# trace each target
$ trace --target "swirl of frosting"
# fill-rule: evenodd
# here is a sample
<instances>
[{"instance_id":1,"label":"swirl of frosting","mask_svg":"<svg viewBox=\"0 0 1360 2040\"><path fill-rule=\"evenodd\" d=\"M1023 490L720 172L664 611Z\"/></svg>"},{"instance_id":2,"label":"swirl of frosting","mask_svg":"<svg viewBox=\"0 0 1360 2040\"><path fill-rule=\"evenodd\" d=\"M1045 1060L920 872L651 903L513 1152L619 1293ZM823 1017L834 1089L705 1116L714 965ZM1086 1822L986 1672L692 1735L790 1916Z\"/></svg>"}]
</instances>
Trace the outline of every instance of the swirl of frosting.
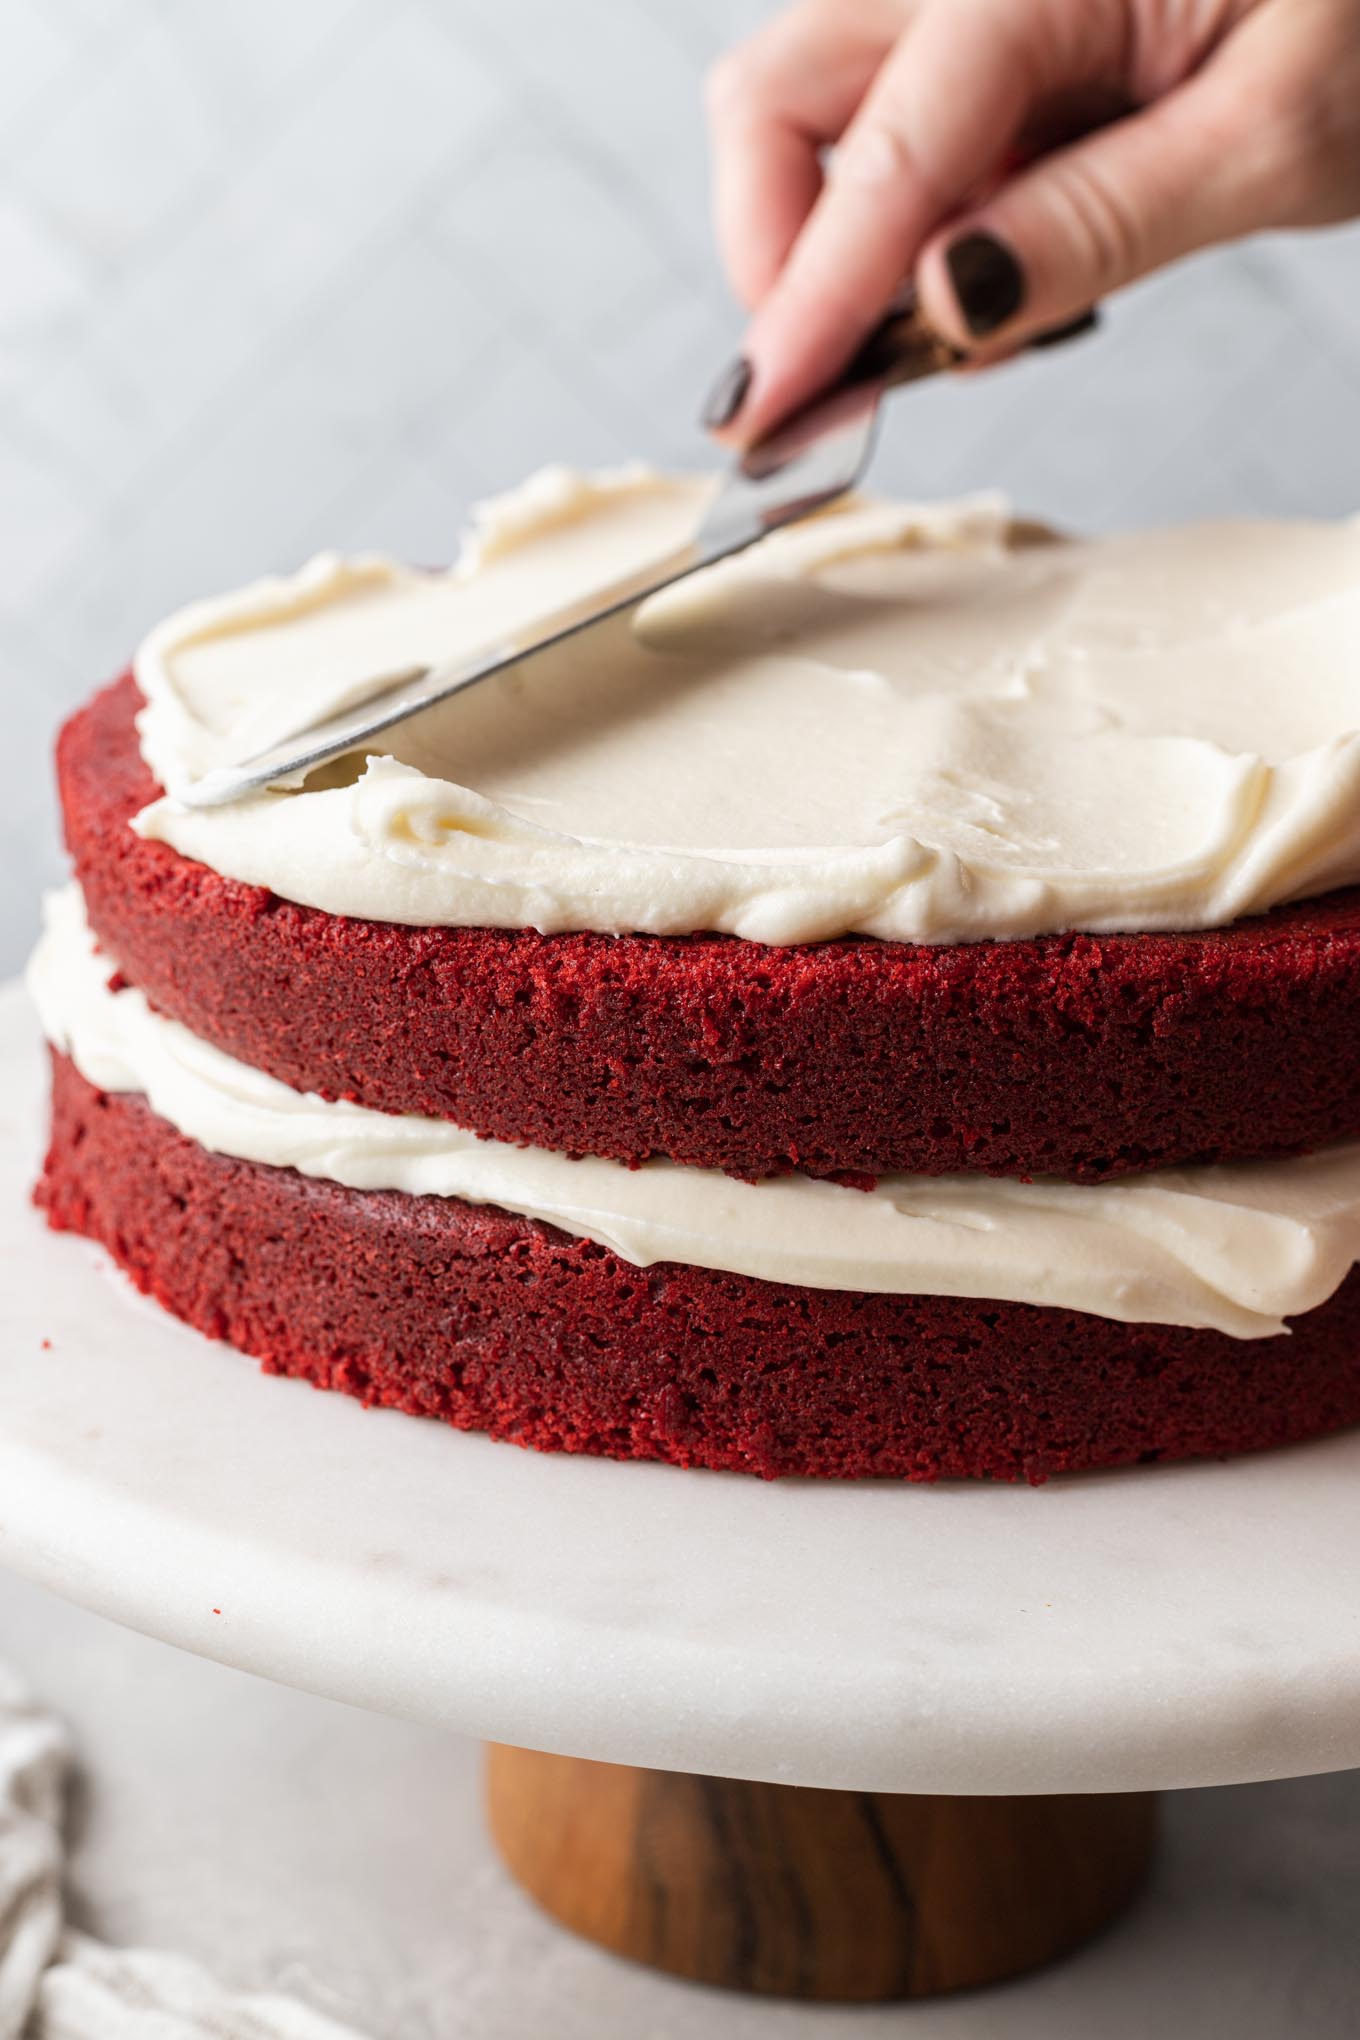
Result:
<instances>
[{"instance_id":1,"label":"swirl of frosting","mask_svg":"<svg viewBox=\"0 0 1360 2040\"><path fill-rule=\"evenodd\" d=\"M320 556L301 571L180 612L152 632L138 656L143 751L167 791L135 825L221 872L332 913L410 924L672 934L709 929L777 945L855 934L939 944L1046 932L1204 928L1360 879L1360 524L1220 524L1086 542L1039 538L990 497L930 510L857 501L788 531L378 739L376 752L231 808L196 813L173 797L188 781L355 699L380 675L492 645L505 631L658 555L688 534L711 484L631 469L592 478L552 470L483 510L453 570L419 574L376 556Z\"/></svg>"}]
</instances>

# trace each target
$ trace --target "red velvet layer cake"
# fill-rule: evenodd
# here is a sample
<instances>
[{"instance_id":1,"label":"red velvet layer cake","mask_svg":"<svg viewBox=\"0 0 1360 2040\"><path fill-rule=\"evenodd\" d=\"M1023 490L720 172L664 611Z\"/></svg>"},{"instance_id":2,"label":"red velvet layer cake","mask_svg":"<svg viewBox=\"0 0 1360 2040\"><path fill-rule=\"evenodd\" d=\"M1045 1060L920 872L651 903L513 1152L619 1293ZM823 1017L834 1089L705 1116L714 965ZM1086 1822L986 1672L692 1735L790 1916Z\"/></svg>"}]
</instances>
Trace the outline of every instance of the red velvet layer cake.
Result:
<instances>
[{"instance_id":1,"label":"red velvet layer cake","mask_svg":"<svg viewBox=\"0 0 1360 2040\"><path fill-rule=\"evenodd\" d=\"M283 1373L522 1444L762 1475L1018 1478L1276 1446L1360 1420L1360 526L1249 526L1033 545L987 502L939 512L857 503L771 540L546 661L534 661L311 777L223 810L199 802L200 778L371 691L375 678L472 654L683 539L704 488L631 472L596 480L547 473L483 519L456 569L440 576L338 555L172 617L60 737L59 784L79 889L55 901L31 978L54 1055L53 1136L38 1196L53 1227L89 1234L166 1309Z\"/></svg>"},{"instance_id":2,"label":"red velvet layer cake","mask_svg":"<svg viewBox=\"0 0 1360 2040\"><path fill-rule=\"evenodd\" d=\"M127 823L158 791L136 747L136 685L127 677L73 718L60 738L59 773L67 836L93 928L127 977L194 1033L301 1090L455 1121L496 1139L635 1162L652 1153L753 1178L793 1168L821 1176L971 1171L1089 1181L1188 1162L1283 1153L1360 1135L1360 889L1210 931L1173 935L1051 937L936 947L860 940L776 948L720 937L611 936L376 924L293 906L134 836Z\"/></svg>"},{"instance_id":3,"label":"red velvet layer cake","mask_svg":"<svg viewBox=\"0 0 1360 2040\"><path fill-rule=\"evenodd\" d=\"M806 1289L673 1264L638 1269L596 1244L532 1220L451 1199L354 1190L206 1152L130 1096L103 1095L55 1055L52 1143L38 1197L52 1224L99 1240L145 1293L198 1329L260 1359L268 1370L524 1445L779 1476L1040 1479L1069 1470L1245 1451L1292 1442L1360 1421L1360 1271L1282 1336L1242 1341L1211 1330L1117 1323L1072 1311L948 1297L868 1295Z\"/></svg>"}]
</instances>

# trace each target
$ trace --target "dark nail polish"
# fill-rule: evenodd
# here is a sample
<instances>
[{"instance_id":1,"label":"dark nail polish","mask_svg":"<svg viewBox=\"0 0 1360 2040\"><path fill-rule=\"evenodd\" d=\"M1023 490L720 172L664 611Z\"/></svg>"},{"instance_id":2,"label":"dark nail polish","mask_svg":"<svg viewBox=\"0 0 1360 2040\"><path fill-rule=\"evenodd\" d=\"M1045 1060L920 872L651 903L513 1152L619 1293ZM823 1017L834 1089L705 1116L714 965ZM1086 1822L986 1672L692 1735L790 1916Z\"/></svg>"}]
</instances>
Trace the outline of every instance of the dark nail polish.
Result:
<instances>
[{"instance_id":1,"label":"dark nail polish","mask_svg":"<svg viewBox=\"0 0 1360 2040\"><path fill-rule=\"evenodd\" d=\"M1097 329L1101 323L1100 311L1092 308L1063 324L1036 334L1028 344L1031 350L1041 350L1079 338Z\"/></svg>"},{"instance_id":2,"label":"dark nail polish","mask_svg":"<svg viewBox=\"0 0 1360 2040\"><path fill-rule=\"evenodd\" d=\"M1018 261L1006 246L990 234L978 232L963 236L950 246L945 258L954 292L970 333L977 339L992 334L1019 311L1025 298L1025 277Z\"/></svg>"},{"instance_id":3,"label":"dark nail polish","mask_svg":"<svg viewBox=\"0 0 1360 2040\"><path fill-rule=\"evenodd\" d=\"M743 356L738 357L723 370L709 393L701 415L702 425L709 430L720 430L732 421L743 404L752 379L751 363Z\"/></svg>"}]
</instances>

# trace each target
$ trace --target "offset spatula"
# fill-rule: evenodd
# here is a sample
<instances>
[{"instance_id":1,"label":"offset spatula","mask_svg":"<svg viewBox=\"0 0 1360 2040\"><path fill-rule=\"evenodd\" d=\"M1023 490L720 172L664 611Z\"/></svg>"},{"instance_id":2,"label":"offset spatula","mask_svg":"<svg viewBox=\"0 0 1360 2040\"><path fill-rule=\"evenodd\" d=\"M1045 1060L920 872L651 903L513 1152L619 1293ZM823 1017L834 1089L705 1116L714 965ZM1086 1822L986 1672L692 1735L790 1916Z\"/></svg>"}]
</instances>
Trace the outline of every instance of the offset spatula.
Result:
<instances>
[{"instance_id":1,"label":"offset spatula","mask_svg":"<svg viewBox=\"0 0 1360 2040\"><path fill-rule=\"evenodd\" d=\"M222 805L300 775L362 747L377 734L683 579L690 574L742 551L769 533L824 508L860 481L871 455L880 398L888 388L933 374L960 362L960 353L925 330L911 309L895 312L878 328L837 385L740 458L727 476L692 540L676 551L528 625L510 637L455 661L376 676L370 696L331 718L294 731L286 739L237 764L213 770L176 794L193 808Z\"/></svg>"}]
</instances>

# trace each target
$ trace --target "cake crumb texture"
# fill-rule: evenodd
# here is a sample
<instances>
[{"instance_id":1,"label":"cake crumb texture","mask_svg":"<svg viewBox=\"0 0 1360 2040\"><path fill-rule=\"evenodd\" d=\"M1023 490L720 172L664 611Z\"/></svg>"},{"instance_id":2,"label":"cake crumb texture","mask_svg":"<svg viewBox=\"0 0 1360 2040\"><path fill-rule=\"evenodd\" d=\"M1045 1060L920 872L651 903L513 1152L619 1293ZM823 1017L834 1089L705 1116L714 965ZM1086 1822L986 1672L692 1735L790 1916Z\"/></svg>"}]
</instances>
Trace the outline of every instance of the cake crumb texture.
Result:
<instances>
[{"instance_id":1,"label":"cake crumb texture","mask_svg":"<svg viewBox=\"0 0 1360 2040\"><path fill-rule=\"evenodd\" d=\"M100 1093L55 1052L52 1138L37 1198L51 1225L99 1240L140 1289L188 1324L259 1359L267 1370L526 1446L776 1476L1041 1479L1066 1471L1235 1453L1292 1442L1360 1422L1360 1270L1283 1336L1243 1342L1211 1330L1123 1324L1064 1310L998 1302L808 1290L668 1263L643 1269L539 1222L448 1199L359 1191L207 1152L154 1114L138 1095Z\"/></svg>"},{"instance_id":2,"label":"cake crumb texture","mask_svg":"<svg viewBox=\"0 0 1360 2040\"><path fill-rule=\"evenodd\" d=\"M1173 935L1051 937L934 948L863 939L773 949L721 936L650 937L411 927L330 916L223 877L133 833L128 822L158 791L136 745L136 684L125 677L67 723L58 750L67 835L92 926L115 969L198 1036L299 1090L452 1121L502 1141L637 1163L652 1154L753 1179L790 1170L868 1182L886 1173L1056 1174L1078 1182L1197 1162L1287 1153L1360 1134L1360 888L1209 932Z\"/></svg>"}]
</instances>

